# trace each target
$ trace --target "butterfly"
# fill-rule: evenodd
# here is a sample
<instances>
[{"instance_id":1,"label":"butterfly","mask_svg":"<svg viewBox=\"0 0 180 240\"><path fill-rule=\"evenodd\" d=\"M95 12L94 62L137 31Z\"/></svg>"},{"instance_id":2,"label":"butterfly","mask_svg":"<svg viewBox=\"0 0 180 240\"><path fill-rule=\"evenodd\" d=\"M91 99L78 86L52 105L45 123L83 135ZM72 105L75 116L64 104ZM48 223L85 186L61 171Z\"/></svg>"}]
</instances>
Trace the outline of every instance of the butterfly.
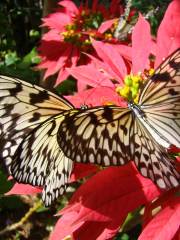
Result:
<instances>
[{"instance_id":1,"label":"butterfly","mask_svg":"<svg viewBox=\"0 0 180 240\"><path fill-rule=\"evenodd\" d=\"M140 92L138 104L131 102L128 103L128 107L124 108L117 106L101 106L89 108L74 108L73 105L64 98L57 95L38 86L23 81L18 79L5 76L0 76L0 145L1 150L0 154L0 158L4 160L9 170L10 174L19 182L26 183L43 188L42 195L42 199L47 207L66 190L73 167L73 162L92 163L107 166L113 165L117 166L125 164L133 160L142 175L149 178L157 184L161 189L168 189L179 185L180 175L176 169L173 160L166 151L172 144L180 149L180 49L178 49L167 58L156 70L153 76L148 79Z\"/></svg>"}]
</instances>

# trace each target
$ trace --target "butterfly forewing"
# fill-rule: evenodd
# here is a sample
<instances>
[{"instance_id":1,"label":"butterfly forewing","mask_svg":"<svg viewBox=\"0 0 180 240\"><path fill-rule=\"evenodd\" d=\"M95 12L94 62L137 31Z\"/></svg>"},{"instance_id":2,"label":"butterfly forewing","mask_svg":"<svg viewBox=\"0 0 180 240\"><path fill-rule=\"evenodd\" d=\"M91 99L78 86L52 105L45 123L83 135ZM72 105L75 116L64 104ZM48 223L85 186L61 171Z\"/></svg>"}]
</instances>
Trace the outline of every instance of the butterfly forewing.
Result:
<instances>
[{"instance_id":1,"label":"butterfly forewing","mask_svg":"<svg viewBox=\"0 0 180 240\"><path fill-rule=\"evenodd\" d=\"M5 163L9 169L9 167L15 152L18 146L25 136L33 129L50 117L63 111L73 108L69 102L53 93L35 85L30 84L18 79L5 76L0 76L0 147L2 150L0 153L0 158L5 160Z\"/></svg>"},{"instance_id":2,"label":"butterfly forewing","mask_svg":"<svg viewBox=\"0 0 180 240\"><path fill-rule=\"evenodd\" d=\"M148 80L140 95L139 104L144 112L145 116L151 127L155 129L165 138L169 141L170 145L172 144L180 148L180 49L171 54L158 68L155 72L153 76Z\"/></svg>"},{"instance_id":3,"label":"butterfly forewing","mask_svg":"<svg viewBox=\"0 0 180 240\"><path fill-rule=\"evenodd\" d=\"M180 99L180 49L178 49L167 58L156 70L152 77L148 79L140 94L139 101L139 105L141 105L145 110L145 108L150 106L151 107L154 105L165 105L166 103L173 102L178 102Z\"/></svg>"}]
</instances>

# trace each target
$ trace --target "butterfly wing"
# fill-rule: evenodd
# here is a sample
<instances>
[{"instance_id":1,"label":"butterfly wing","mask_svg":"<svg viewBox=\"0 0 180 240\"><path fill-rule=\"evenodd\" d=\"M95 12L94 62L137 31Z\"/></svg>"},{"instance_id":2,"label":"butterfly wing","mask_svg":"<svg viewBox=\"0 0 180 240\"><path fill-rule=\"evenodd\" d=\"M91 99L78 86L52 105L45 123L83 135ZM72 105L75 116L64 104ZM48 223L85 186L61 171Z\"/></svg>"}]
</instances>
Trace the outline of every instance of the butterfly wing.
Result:
<instances>
[{"instance_id":1,"label":"butterfly wing","mask_svg":"<svg viewBox=\"0 0 180 240\"><path fill-rule=\"evenodd\" d=\"M158 68L155 72L153 76L149 79L141 92L139 99L139 104L141 108L145 114L145 116L152 128L156 129L163 137L167 139L169 143L174 145L180 148L180 49L178 49L167 58Z\"/></svg>"},{"instance_id":2,"label":"butterfly wing","mask_svg":"<svg viewBox=\"0 0 180 240\"><path fill-rule=\"evenodd\" d=\"M60 125L57 138L59 144L66 156L77 162L89 163L94 163L99 164L104 166L115 165L122 165L126 163L132 159L134 149L134 145L132 143L134 127L133 126L133 117L130 110L128 108L124 108L109 106L105 107L101 107L93 108L81 111L81 112L73 110L66 114L64 119Z\"/></svg>"},{"instance_id":3,"label":"butterfly wing","mask_svg":"<svg viewBox=\"0 0 180 240\"><path fill-rule=\"evenodd\" d=\"M168 57L156 71L152 78L148 80L139 97L139 104L143 111L144 116L146 120L146 124L142 124L135 113L132 113L127 109L115 107L102 107L86 110L81 113L74 113L67 115L62 123L58 132L58 143L62 148L66 156L76 161L85 162L90 162L107 166L112 165L119 165L127 163L130 160L135 158L135 162L143 176L151 178L155 182L162 188L168 188L178 186L180 176L166 152L166 149L157 142L151 133L146 127L146 125L171 143L179 147L180 139L179 135L180 131L180 84L180 50L178 50Z\"/></svg>"},{"instance_id":4,"label":"butterfly wing","mask_svg":"<svg viewBox=\"0 0 180 240\"><path fill-rule=\"evenodd\" d=\"M133 158L138 169L144 177L148 177L149 178L154 182L161 188L163 189L167 189L178 186L179 185L180 175L176 170L174 166L174 163L168 155L164 148L153 139L151 134L149 132L142 124L138 118L136 118L134 128L134 137L135 135L134 142L135 146L136 146Z\"/></svg>"},{"instance_id":5,"label":"butterfly wing","mask_svg":"<svg viewBox=\"0 0 180 240\"><path fill-rule=\"evenodd\" d=\"M23 140L17 149L11 164L11 171L14 178L19 182L24 183L28 183L35 186L43 186L42 198L46 206L49 206L56 199L63 194L67 186L72 169L74 163L64 155L59 146L57 142L57 133L59 126L60 122L62 121L63 115L59 115L46 121L31 131Z\"/></svg>"},{"instance_id":6,"label":"butterfly wing","mask_svg":"<svg viewBox=\"0 0 180 240\"><path fill-rule=\"evenodd\" d=\"M60 126L58 133L58 142L66 156L75 161L89 163L93 163L105 166L115 165L116 166L125 164L131 160L135 160L135 163L142 175L151 179L161 188L177 187L180 177L168 155L164 149L154 140L149 132L133 112L126 108L108 106L106 107L100 107L92 109L88 109L81 112L70 111L65 117Z\"/></svg>"},{"instance_id":7,"label":"butterfly wing","mask_svg":"<svg viewBox=\"0 0 180 240\"><path fill-rule=\"evenodd\" d=\"M53 93L46 90L42 88L23 81L16 78L9 77L5 76L0 76L0 148L2 149L0 153L0 158L4 160L8 168L11 164L13 156L19 145L26 135L41 123L48 119L53 115L58 114L65 110L71 109L73 107L69 102Z\"/></svg>"}]
</instances>

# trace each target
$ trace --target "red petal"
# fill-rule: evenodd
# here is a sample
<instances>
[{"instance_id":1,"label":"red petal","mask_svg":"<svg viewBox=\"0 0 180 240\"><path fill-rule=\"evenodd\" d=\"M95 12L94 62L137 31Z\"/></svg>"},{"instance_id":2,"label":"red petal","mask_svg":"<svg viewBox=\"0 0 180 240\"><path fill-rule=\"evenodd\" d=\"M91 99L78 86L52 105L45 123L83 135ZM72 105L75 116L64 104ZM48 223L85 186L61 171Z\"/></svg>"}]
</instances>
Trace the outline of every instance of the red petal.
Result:
<instances>
[{"instance_id":1,"label":"red petal","mask_svg":"<svg viewBox=\"0 0 180 240\"><path fill-rule=\"evenodd\" d=\"M72 48L70 44L68 44L64 43L59 40L57 40L57 32L53 30L51 30L46 34L41 42L41 45L38 50L39 50L42 61L38 66L37 68L42 69L44 68L47 69L46 72L45 77L47 77L55 73L62 67L65 65L65 61L68 59L68 55L64 55L70 53ZM65 57L60 56L62 55Z\"/></svg>"},{"instance_id":2,"label":"red petal","mask_svg":"<svg viewBox=\"0 0 180 240\"><path fill-rule=\"evenodd\" d=\"M83 104L85 104L89 106L98 106L105 105L108 103L112 103L115 105L119 105L124 107L128 105L119 97L119 95L115 92L114 88L104 87L97 87L84 91L80 92L73 96L67 96L66 98L71 102L72 102L75 107L79 107Z\"/></svg>"},{"instance_id":3,"label":"red petal","mask_svg":"<svg viewBox=\"0 0 180 240\"><path fill-rule=\"evenodd\" d=\"M149 202L160 194L157 188L150 180L143 177L135 170L132 164L121 167L111 167L104 170L95 175L79 188L73 196L70 202L70 206L60 213L64 217L68 214L72 213L75 217L65 224L69 229L69 235L74 232L74 225L80 224L81 227L76 230L74 234L75 239L85 239L81 236L86 236L85 240L94 239L110 239L106 236L113 236L116 232L119 226L121 225L128 213L140 205ZM63 227L59 224L59 233L60 235ZM59 220L62 223L63 225L63 221Z\"/></svg>"},{"instance_id":4,"label":"red petal","mask_svg":"<svg viewBox=\"0 0 180 240\"><path fill-rule=\"evenodd\" d=\"M132 47L127 46L125 45L119 44L117 50L119 53L120 54L126 59L130 61L132 61Z\"/></svg>"},{"instance_id":5,"label":"red petal","mask_svg":"<svg viewBox=\"0 0 180 240\"><path fill-rule=\"evenodd\" d=\"M143 218L144 218L143 223L144 227L145 226L151 221L153 217L153 213L154 209L162 208L163 207L168 205L169 201L174 198L174 196L178 194L178 188L173 188L169 190L168 191L162 192L161 196L154 201L147 205L146 205Z\"/></svg>"},{"instance_id":6,"label":"red petal","mask_svg":"<svg viewBox=\"0 0 180 240\"><path fill-rule=\"evenodd\" d=\"M179 229L174 236L172 240L179 240L180 238L180 227Z\"/></svg>"},{"instance_id":7,"label":"red petal","mask_svg":"<svg viewBox=\"0 0 180 240\"><path fill-rule=\"evenodd\" d=\"M73 17L79 14L79 11L77 7L73 2L74 1L70 1L66 0L65 1L61 1L58 3L59 5L64 7L67 14L71 16L72 17Z\"/></svg>"},{"instance_id":8,"label":"red petal","mask_svg":"<svg viewBox=\"0 0 180 240\"><path fill-rule=\"evenodd\" d=\"M143 16L140 13L138 21L136 24L132 33L132 69L134 74L136 74L140 71L143 72L143 71L146 67L149 61L148 60L149 55L151 50L151 44L152 46L150 31L150 27L149 23L145 20Z\"/></svg>"},{"instance_id":9,"label":"red petal","mask_svg":"<svg viewBox=\"0 0 180 240\"><path fill-rule=\"evenodd\" d=\"M65 67L62 67L59 72L58 75L58 77L57 77L55 85L57 85L68 78L69 74L69 73L66 69Z\"/></svg>"},{"instance_id":10,"label":"red petal","mask_svg":"<svg viewBox=\"0 0 180 240\"><path fill-rule=\"evenodd\" d=\"M65 28L64 28L67 24L71 23L71 18L67 14L59 12L55 12L57 13L50 14L46 17L42 19L43 23L41 26L44 26L49 27L49 28L58 30L59 33L62 33L60 32L65 31Z\"/></svg>"},{"instance_id":11,"label":"red petal","mask_svg":"<svg viewBox=\"0 0 180 240\"><path fill-rule=\"evenodd\" d=\"M127 72L126 66L123 59L119 53L116 49L117 48L118 50L118 45L114 45L114 46L110 44L101 42L100 41L92 40L92 44L100 58L111 68L117 81L118 79L121 84L123 81L124 76L128 73Z\"/></svg>"},{"instance_id":12,"label":"red petal","mask_svg":"<svg viewBox=\"0 0 180 240\"><path fill-rule=\"evenodd\" d=\"M76 181L81 178L85 177L98 171L98 167L93 164L89 164L75 163L73 170L73 174L72 172L70 182Z\"/></svg>"},{"instance_id":13,"label":"red petal","mask_svg":"<svg viewBox=\"0 0 180 240\"><path fill-rule=\"evenodd\" d=\"M5 195L13 195L21 194L23 195L28 194L32 195L31 194L41 193L42 191L42 189L38 187L34 187L28 184L23 184L15 183L11 190L6 193Z\"/></svg>"},{"instance_id":14,"label":"red petal","mask_svg":"<svg viewBox=\"0 0 180 240\"><path fill-rule=\"evenodd\" d=\"M170 3L163 19L158 30L157 39L157 48L156 67L161 63L163 59L167 57L169 54L175 50L180 47L180 2L179 0L175 0Z\"/></svg>"},{"instance_id":15,"label":"red petal","mask_svg":"<svg viewBox=\"0 0 180 240\"><path fill-rule=\"evenodd\" d=\"M105 21L100 25L100 26L98 30L98 32L103 33L108 30L108 29L112 27L112 26L116 20L117 19L113 19Z\"/></svg>"},{"instance_id":16,"label":"red petal","mask_svg":"<svg viewBox=\"0 0 180 240\"><path fill-rule=\"evenodd\" d=\"M46 34L41 42L41 46L39 48L40 55L42 59L42 61L38 66L37 68L42 69L46 69L45 73L44 78L46 78L58 72L59 71L58 79L57 80L56 84L66 79L69 74L66 70L65 68L75 66L79 58L79 52L76 47L75 47L68 43L65 43L59 40L57 40L57 32L53 30L51 30Z\"/></svg>"},{"instance_id":17,"label":"red petal","mask_svg":"<svg viewBox=\"0 0 180 240\"><path fill-rule=\"evenodd\" d=\"M179 223L180 217L180 210L179 197L174 198L173 200L172 198L170 202L169 200L169 205L167 206L158 213L154 218L146 227L143 231L138 239L139 240L158 240L162 239L171 240L178 230L180 226L180 221Z\"/></svg>"},{"instance_id":18,"label":"red petal","mask_svg":"<svg viewBox=\"0 0 180 240\"><path fill-rule=\"evenodd\" d=\"M102 72L98 71L93 65L84 65L77 67L68 69L69 73L81 82L85 84L89 85L93 87L103 86L112 87L114 86L112 82L110 81L108 76L107 76Z\"/></svg>"},{"instance_id":19,"label":"red petal","mask_svg":"<svg viewBox=\"0 0 180 240\"><path fill-rule=\"evenodd\" d=\"M73 224L71 227L69 223L73 221L76 218L77 214L74 210L74 212L70 212L68 213L60 219L58 221L51 235L50 236L50 240L58 240L63 239L67 236L69 235L83 224L84 223L81 223Z\"/></svg>"}]
</instances>

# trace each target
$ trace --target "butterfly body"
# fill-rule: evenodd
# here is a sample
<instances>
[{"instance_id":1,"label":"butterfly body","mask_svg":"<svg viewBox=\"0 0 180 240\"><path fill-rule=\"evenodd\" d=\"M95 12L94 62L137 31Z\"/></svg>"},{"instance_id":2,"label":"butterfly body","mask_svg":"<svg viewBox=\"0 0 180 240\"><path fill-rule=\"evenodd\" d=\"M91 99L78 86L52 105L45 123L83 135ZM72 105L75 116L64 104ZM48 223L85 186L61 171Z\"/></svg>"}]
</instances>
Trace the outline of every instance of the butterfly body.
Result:
<instances>
[{"instance_id":1,"label":"butterfly body","mask_svg":"<svg viewBox=\"0 0 180 240\"><path fill-rule=\"evenodd\" d=\"M167 154L167 148L172 145L180 148L180 48L167 58L156 70L154 75L148 79L140 93L138 104L129 103L128 107L112 106L102 106L90 108L76 109L72 104L62 97L35 85L23 81L18 79L5 76L0 76L0 150L1 148L0 157L5 163L10 172L18 182L26 183L43 188L42 199L47 207L57 198L64 193L68 184L73 167L74 161L84 163L94 163L104 166L108 166L112 165L117 166L125 164L134 159L135 164L143 176L148 177L157 184L160 188L167 189L178 186L180 179L180 173L175 169L174 160Z\"/></svg>"},{"instance_id":2,"label":"butterfly body","mask_svg":"<svg viewBox=\"0 0 180 240\"><path fill-rule=\"evenodd\" d=\"M128 108L132 110L136 116L140 118L144 117L144 113L140 106L132 102L128 103Z\"/></svg>"}]
</instances>

